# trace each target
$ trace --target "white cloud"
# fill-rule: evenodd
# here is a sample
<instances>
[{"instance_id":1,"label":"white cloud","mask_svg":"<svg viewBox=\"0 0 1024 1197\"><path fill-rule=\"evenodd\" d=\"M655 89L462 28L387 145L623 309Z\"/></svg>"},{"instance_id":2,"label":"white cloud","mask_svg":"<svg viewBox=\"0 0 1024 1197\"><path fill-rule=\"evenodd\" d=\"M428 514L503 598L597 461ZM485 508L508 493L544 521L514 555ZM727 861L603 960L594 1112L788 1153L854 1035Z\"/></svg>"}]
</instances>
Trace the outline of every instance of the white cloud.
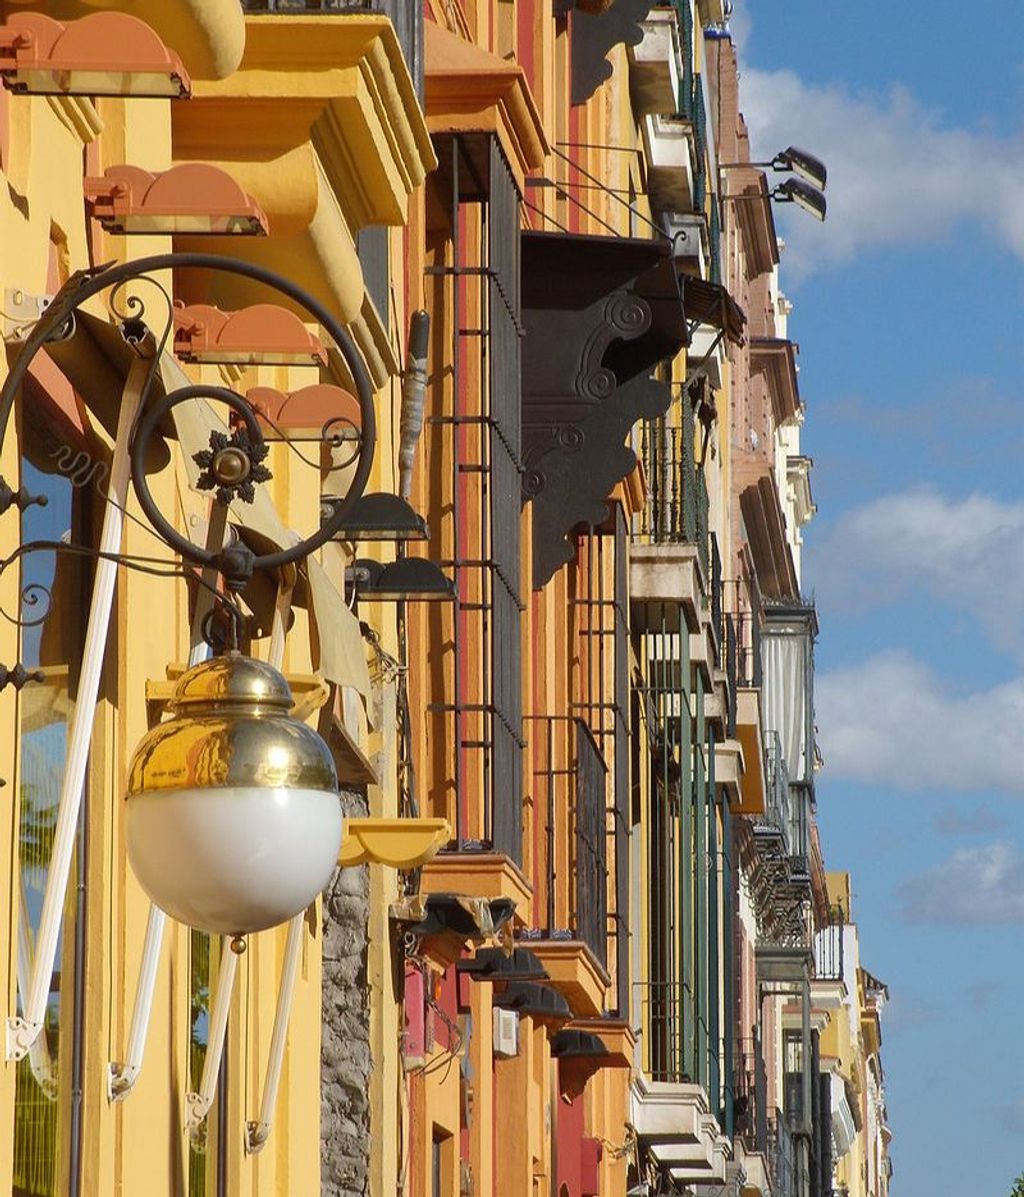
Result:
<instances>
[{"instance_id":1,"label":"white cloud","mask_svg":"<svg viewBox=\"0 0 1024 1197\"><path fill-rule=\"evenodd\" d=\"M791 70L767 71L744 66L740 100L749 124L754 152L765 159L789 144L802 146L824 159L829 167L829 219L821 226L802 213L781 216L789 247L787 273L807 273L822 266L848 260L860 251L888 246L930 243L946 238L962 222L973 223L1024 259L1024 133L1007 139L955 126L921 104L906 87L894 82L885 96L854 94L843 85L810 86ZM741 32L749 36L749 18L741 5L736 40L742 53Z\"/></svg>"},{"instance_id":2,"label":"white cloud","mask_svg":"<svg viewBox=\"0 0 1024 1197\"><path fill-rule=\"evenodd\" d=\"M882 784L897 790L939 790L969 792L993 789L1024 795L1024 740L1019 732L1024 723L1024 676L984 691L957 695L934 672L901 651L877 655L860 664L820 674L816 680L816 709L822 750L830 776Z\"/></svg>"},{"instance_id":3,"label":"white cloud","mask_svg":"<svg viewBox=\"0 0 1024 1197\"><path fill-rule=\"evenodd\" d=\"M808 552L808 572L820 601L827 610L862 610L888 605L908 597L929 598L975 617L997 647L1024 662L1024 624L1009 614L1024 607L1024 503L1006 503L979 494L955 501L927 488L883 497L845 512Z\"/></svg>"},{"instance_id":4,"label":"white cloud","mask_svg":"<svg viewBox=\"0 0 1024 1197\"><path fill-rule=\"evenodd\" d=\"M940 865L904 882L899 889L900 913L907 921L967 925L1024 923L1024 858L1013 845L1003 840L985 846L957 850Z\"/></svg>"}]
</instances>

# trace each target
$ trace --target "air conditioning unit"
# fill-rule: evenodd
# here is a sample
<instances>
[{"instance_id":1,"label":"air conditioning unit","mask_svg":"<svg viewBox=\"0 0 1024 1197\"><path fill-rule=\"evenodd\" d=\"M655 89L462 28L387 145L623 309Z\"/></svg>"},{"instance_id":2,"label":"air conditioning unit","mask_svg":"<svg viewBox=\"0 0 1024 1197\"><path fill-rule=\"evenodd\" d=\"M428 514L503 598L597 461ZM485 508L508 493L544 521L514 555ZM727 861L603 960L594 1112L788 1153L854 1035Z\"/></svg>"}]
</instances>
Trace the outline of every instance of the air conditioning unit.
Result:
<instances>
[{"instance_id":1,"label":"air conditioning unit","mask_svg":"<svg viewBox=\"0 0 1024 1197\"><path fill-rule=\"evenodd\" d=\"M518 1039L519 1017L517 1012L496 1007L493 1011L493 1053L496 1058L512 1058L518 1055L519 1046Z\"/></svg>"}]
</instances>

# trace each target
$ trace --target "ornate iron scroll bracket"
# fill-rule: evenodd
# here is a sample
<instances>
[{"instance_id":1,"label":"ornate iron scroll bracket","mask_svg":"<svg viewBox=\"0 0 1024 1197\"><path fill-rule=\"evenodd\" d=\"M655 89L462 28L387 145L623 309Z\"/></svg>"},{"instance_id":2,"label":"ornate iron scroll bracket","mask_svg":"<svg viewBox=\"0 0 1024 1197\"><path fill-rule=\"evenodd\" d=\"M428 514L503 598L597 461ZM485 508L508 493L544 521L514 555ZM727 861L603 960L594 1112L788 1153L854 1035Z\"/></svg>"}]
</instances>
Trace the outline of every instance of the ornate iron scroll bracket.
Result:
<instances>
[{"instance_id":1,"label":"ornate iron scroll bracket","mask_svg":"<svg viewBox=\"0 0 1024 1197\"><path fill-rule=\"evenodd\" d=\"M635 280L662 260L665 250L659 243L560 234L530 234L523 237L524 323L527 331L523 348L523 499L533 503L533 587L542 588L559 568L573 559L575 550L569 538L576 528L601 526L608 517L608 498L615 485L636 468L636 454L625 444L636 421L665 413L671 402L670 385L650 377L648 365L677 343L668 339L651 304L634 290Z\"/></svg>"},{"instance_id":2,"label":"ornate iron scroll bracket","mask_svg":"<svg viewBox=\"0 0 1024 1197\"><path fill-rule=\"evenodd\" d=\"M208 253L169 253L80 272L69 279L34 326L0 392L0 444L5 435L16 398L34 356L47 342L67 336L75 326L75 312L91 298L109 289L112 303L117 295L143 281L156 287L168 301L167 325L156 341L150 371L145 383L141 414L131 437L131 477L144 513L160 537L189 564L215 568L237 589L257 570L274 570L300 561L338 535L353 505L363 493L371 469L375 437L374 389L364 362L351 337L327 308L288 278L253 263ZM180 534L158 508L147 481L147 463L169 415L180 403L200 399L225 404L233 411L242 427L222 444L213 441L197 462L203 469L199 485L214 492L214 501L225 506L234 499L251 502L255 486L270 477L262 462L266 449L259 420L248 399L224 387L184 386L150 402L154 380L171 331L170 297L154 275L178 269L197 269L241 276L273 290L304 310L304 319L318 323L341 354L354 381L361 422L358 438L358 456L347 492L333 504L331 514L310 535L274 552L259 554L210 551ZM135 294L128 294L121 313L124 340L138 352L146 353L150 332L145 322L145 303ZM21 510L39 499L12 488L0 477L0 514L14 504Z\"/></svg>"}]
</instances>

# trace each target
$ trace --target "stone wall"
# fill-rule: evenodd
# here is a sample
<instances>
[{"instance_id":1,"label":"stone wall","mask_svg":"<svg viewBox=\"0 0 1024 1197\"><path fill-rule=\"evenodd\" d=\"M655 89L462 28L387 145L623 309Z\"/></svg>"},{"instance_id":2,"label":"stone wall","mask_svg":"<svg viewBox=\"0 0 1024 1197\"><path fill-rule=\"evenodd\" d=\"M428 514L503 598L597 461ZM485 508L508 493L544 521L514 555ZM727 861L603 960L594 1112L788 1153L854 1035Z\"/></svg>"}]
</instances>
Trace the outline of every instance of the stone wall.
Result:
<instances>
[{"instance_id":1,"label":"stone wall","mask_svg":"<svg viewBox=\"0 0 1024 1197\"><path fill-rule=\"evenodd\" d=\"M369 1190L370 1124L369 1094L371 1063L369 1036L369 997L367 979L367 924L369 912L368 870L366 866L339 870L327 892L324 904L322 1048L321 1053L321 1197L366 1197ZM365 799L357 794L342 793L346 817L367 814Z\"/></svg>"}]
</instances>

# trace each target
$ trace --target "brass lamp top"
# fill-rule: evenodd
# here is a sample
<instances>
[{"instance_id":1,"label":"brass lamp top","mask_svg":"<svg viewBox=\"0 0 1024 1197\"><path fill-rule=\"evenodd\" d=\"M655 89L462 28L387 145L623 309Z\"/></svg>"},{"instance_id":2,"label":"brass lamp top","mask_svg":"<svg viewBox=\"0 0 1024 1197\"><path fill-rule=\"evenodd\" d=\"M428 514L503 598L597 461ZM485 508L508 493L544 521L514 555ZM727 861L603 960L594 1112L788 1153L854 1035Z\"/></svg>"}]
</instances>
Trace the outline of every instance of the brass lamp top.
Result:
<instances>
[{"instance_id":1,"label":"brass lamp top","mask_svg":"<svg viewBox=\"0 0 1024 1197\"><path fill-rule=\"evenodd\" d=\"M239 653L231 652L211 659L189 669L179 679L169 705L171 710L196 712L205 707L219 708L240 706L253 711L270 709L288 712L293 704L293 696L285 677L269 664Z\"/></svg>"},{"instance_id":2,"label":"brass lamp top","mask_svg":"<svg viewBox=\"0 0 1024 1197\"><path fill-rule=\"evenodd\" d=\"M144 792L229 787L287 788L338 791L337 775L329 748L315 731L289 714L293 699L287 681L280 672L268 664L235 652L213 658L189 669L179 678L170 707L173 717L149 731L138 746L130 764L126 791L128 798Z\"/></svg>"}]
</instances>

